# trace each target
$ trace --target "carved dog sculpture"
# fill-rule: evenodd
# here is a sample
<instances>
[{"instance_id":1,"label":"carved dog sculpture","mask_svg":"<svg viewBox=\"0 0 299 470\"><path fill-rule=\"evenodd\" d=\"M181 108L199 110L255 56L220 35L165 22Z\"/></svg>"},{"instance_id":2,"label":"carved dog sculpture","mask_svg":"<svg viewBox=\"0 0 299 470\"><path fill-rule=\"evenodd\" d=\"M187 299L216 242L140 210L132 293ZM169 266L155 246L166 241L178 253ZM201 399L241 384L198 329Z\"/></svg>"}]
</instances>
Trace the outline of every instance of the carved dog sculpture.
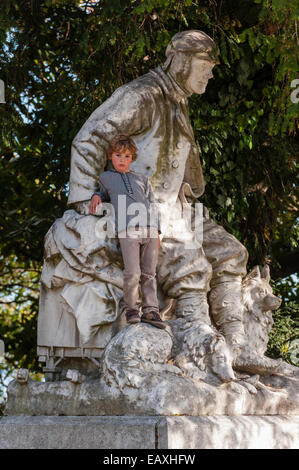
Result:
<instances>
[{"instance_id":1,"label":"carved dog sculpture","mask_svg":"<svg viewBox=\"0 0 299 470\"><path fill-rule=\"evenodd\" d=\"M209 325L201 323L196 323L178 334L181 338L180 352L175 357L175 363L185 374L194 379L204 380L209 383L229 382L236 379L232 367L232 359L230 351L223 336L213 327Z\"/></svg>"},{"instance_id":2,"label":"carved dog sculpture","mask_svg":"<svg viewBox=\"0 0 299 470\"><path fill-rule=\"evenodd\" d=\"M212 325L202 324L196 325L196 320L187 322L181 318L169 321L177 341L175 356L175 362L188 376L209 381L214 376L224 382L234 380L233 369L261 375L268 375L282 371L282 361L270 359L264 356L267 346L270 331L273 324L272 311L278 309L281 303L281 299L274 295L269 283L270 279L269 267L265 266L261 273L257 265L243 280L244 315L243 319L246 338L246 342L237 358L233 361L224 338Z\"/></svg>"},{"instance_id":3,"label":"carved dog sculpture","mask_svg":"<svg viewBox=\"0 0 299 470\"><path fill-rule=\"evenodd\" d=\"M145 333L142 323L133 329L126 328L111 340L105 351L103 366L104 376L107 383L112 380L121 390L125 385L138 388L148 373L170 372L178 374L181 370L185 375L196 380L203 380L208 383L215 384L237 380L234 371L245 371L253 374L266 375L279 371L282 361L268 358L264 356L273 322L272 311L279 308L281 301L273 292L269 283L270 277L268 267L263 268L261 273L257 265L243 280L244 310L244 329L246 333L246 343L237 358L233 361L231 353L223 335L211 324L201 322L194 318L191 311L187 318L169 316L168 323L171 327L173 335L173 345L168 333L148 327ZM166 318L169 310L174 310L175 305L173 298L163 313ZM168 363L171 356L174 360L175 367Z\"/></svg>"},{"instance_id":4,"label":"carved dog sculpture","mask_svg":"<svg viewBox=\"0 0 299 470\"><path fill-rule=\"evenodd\" d=\"M244 329L246 333L246 343L237 359L233 363L234 368L255 374L266 375L277 372L281 363L281 359L275 360L266 357L264 354L266 350L269 337L269 333L272 327L273 323L272 311L278 309L281 303L281 299L274 295L271 287L269 283L270 279L269 267L265 266L260 273L259 267L255 266L249 274L243 279L244 317Z\"/></svg>"},{"instance_id":5,"label":"carved dog sculpture","mask_svg":"<svg viewBox=\"0 0 299 470\"><path fill-rule=\"evenodd\" d=\"M272 288L269 283L270 279L269 267L265 266L261 273L257 265L245 278L243 282L244 294L244 304L245 308L244 315L244 328L246 332L248 346L257 353L263 356L267 348L267 344L269 339L269 334L273 325L272 311L278 309L281 304L281 299L273 294Z\"/></svg>"},{"instance_id":6,"label":"carved dog sculpture","mask_svg":"<svg viewBox=\"0 0 299 470\"><path fill-rule=\"evenodd\" d=\"M103 375L105 382L109 385L114 384L117 388L121 390L126 387L140 388L143 382L149 374L162 374L165 380L165 374L172 373L180 375L181 371L176 367L168 363L171 355L172 339L169 333L165 330L158 329L143 323L127 326L114 336L108 344L105 350L103 360Z\"/></svg>"},{"instance_id":7,"label":"carved dog sculpture","mask_svg":"<svg viewBox=\"0 0 299 470\"><path fill-rule=\"evenodd\" d=\"M224 336L211 325L193 318L192 311L188 315L188 319L182 318L173 319L168 321L174 335L174 343L172 351L174 362L186 375L196 380L203 380L210 383L228 382L236 379L232 367L232 359L230 351L225 341Z\"/></svg>"}]
</instances>

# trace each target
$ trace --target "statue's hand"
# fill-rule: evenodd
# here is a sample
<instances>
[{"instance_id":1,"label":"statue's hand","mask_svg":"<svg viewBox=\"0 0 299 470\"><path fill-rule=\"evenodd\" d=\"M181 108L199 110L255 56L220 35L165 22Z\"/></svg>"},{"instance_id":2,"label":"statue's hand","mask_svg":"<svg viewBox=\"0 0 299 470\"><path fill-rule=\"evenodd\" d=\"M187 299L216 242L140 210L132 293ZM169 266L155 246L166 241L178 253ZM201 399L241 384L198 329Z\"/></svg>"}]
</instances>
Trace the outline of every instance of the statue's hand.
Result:
<instances>
[{"instance_id":1,"label":"statue's hand","mask_svg":"<svg viewBox=\"0 0 299 470\"><path fill-rule=\"evenodd\" d=\"M73 207L76 211L77 212L82 215L90 215L89 206L90 202L88 199L87 201L83 201L73 204Z\"/></svg>"}]
</instances>

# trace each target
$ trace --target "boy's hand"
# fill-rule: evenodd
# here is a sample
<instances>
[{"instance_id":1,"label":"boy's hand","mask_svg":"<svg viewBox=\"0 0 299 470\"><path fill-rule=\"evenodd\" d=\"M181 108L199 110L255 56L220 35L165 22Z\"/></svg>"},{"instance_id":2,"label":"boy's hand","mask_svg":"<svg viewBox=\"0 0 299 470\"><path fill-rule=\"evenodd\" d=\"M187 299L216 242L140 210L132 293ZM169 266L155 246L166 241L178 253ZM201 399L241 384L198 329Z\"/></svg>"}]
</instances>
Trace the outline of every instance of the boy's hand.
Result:
<instances>
[{"instance_id":1,"label":"boy's hand","mask_svg":"<svg viewBox=\"0 0 299 470\"><path fill-rule=\"evenodd\" d=\"M100 204L102 204L102 201L99 195L93 195L89 206L89 210L91 214L95 214L96 212L97 206Z\"/></svg>"},{"instance_id":2,"label":"boy's hand","mask_svg":"<svg viewBox=\"0 0 299 470\"><path fill-rule=\"evenodd\" d=\"M160 234L158 234L158 249L160 249L161 243L160 238Z\"/></svg>"}]
</instances>

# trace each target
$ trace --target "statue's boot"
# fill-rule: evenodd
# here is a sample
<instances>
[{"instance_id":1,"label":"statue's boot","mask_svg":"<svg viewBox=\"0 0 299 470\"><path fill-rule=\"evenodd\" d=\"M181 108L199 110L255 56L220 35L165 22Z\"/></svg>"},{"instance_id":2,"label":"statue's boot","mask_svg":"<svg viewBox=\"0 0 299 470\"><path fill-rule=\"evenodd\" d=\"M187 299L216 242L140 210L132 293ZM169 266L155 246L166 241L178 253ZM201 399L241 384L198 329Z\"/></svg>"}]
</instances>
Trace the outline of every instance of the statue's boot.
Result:
<instances>
[{"instance_id":1,"label":"statue's boot","mask_svg":"<svg viewBox=\"0 0 299 470\"><path fill-rule=\"evenodd\" d=\"M231 349L234 357L241 349L246 341L243 323L243 313L244 309L242 291L242 280L240 276L231 281L218 283L217 285L213 286L209 294L210 314L218 330L222 333Z\"/></svg>"},{"instance_id":2,"label":"statue's boot","mask_svg":"<svg viewBox=\"0 0 299 470\"><path fill-rule=\"evenodd\" d=\"M176 308L176 315L177 319L181 319L185 322L192 322L193 325L197 323L203 323L211 326L211 321L209 313L209 306L206 292L197 291L195 292L189 293L189 295L184 294L177 299Z\"/></svg>"},{"instance_id":3,"label":"statue's boot","mask_svg":"<svg viewBox=\"0 0 299 470\"><path fill-rule=\"evenodd\" d=\"M187 294L185 293L176 299L175 309L176 307L176 316L175 320L171 320L168 322L171 327L174 337L173 352L176 354L181 351L182 346L186 338L193 334L196 327L202 325L202 324L211 326L211 322L209 314L209 306L207 300L207 296L206 292L198 291L191 291Z\"/></svg>"},{"instance_id":4,"label":"statue's boot","mask_svg":"<svg viewBox=\"0 0 299 470\"><path fill-rule=\"evenodd\" d=\"M176 357L176 361L182 357L190 362L190 357L200 371L202 368L201 358L205 355L210 356L207 370L223 382L229 382L236 379L232 367L232 356L223 337L212 324L209 313L209 306L206 292L196 291L191 295L178 298L176 308L176 321L181 325L181 329L175 332L177 337L180 339L180 333L182 334L181 339L181 351L184 351ZM220 355L224 357L220 360L216 358Z\"/></svg>"}]
</instances>

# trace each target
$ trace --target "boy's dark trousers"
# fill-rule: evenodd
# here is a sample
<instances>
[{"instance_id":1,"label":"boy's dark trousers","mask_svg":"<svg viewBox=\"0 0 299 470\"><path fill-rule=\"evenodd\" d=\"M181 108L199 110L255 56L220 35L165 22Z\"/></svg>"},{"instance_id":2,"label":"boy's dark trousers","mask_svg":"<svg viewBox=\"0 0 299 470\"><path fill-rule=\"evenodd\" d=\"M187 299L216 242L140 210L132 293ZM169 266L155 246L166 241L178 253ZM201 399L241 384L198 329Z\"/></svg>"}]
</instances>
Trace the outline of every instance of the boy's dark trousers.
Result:
<instances>
[{"instance_id":1,"label":"boy's dark trousers","mask_svg":"<svg viewBox=\"0 0 299 470\"><path fill-rule=\"evenodd\" d=\"M157 297L156 272L156 268L158 260L158 230L154 227L135 227L131 230L123 231L118 234L124 265L123 279L124 283L123 290L123 299L125 304L125 308L133 309L138 311L139 307L137 303L139 296L139 280L140 282L142 297L142 313L147 313L151 311L155 311L159 313L159 305Z\"/></svg>"}]
</instances>

